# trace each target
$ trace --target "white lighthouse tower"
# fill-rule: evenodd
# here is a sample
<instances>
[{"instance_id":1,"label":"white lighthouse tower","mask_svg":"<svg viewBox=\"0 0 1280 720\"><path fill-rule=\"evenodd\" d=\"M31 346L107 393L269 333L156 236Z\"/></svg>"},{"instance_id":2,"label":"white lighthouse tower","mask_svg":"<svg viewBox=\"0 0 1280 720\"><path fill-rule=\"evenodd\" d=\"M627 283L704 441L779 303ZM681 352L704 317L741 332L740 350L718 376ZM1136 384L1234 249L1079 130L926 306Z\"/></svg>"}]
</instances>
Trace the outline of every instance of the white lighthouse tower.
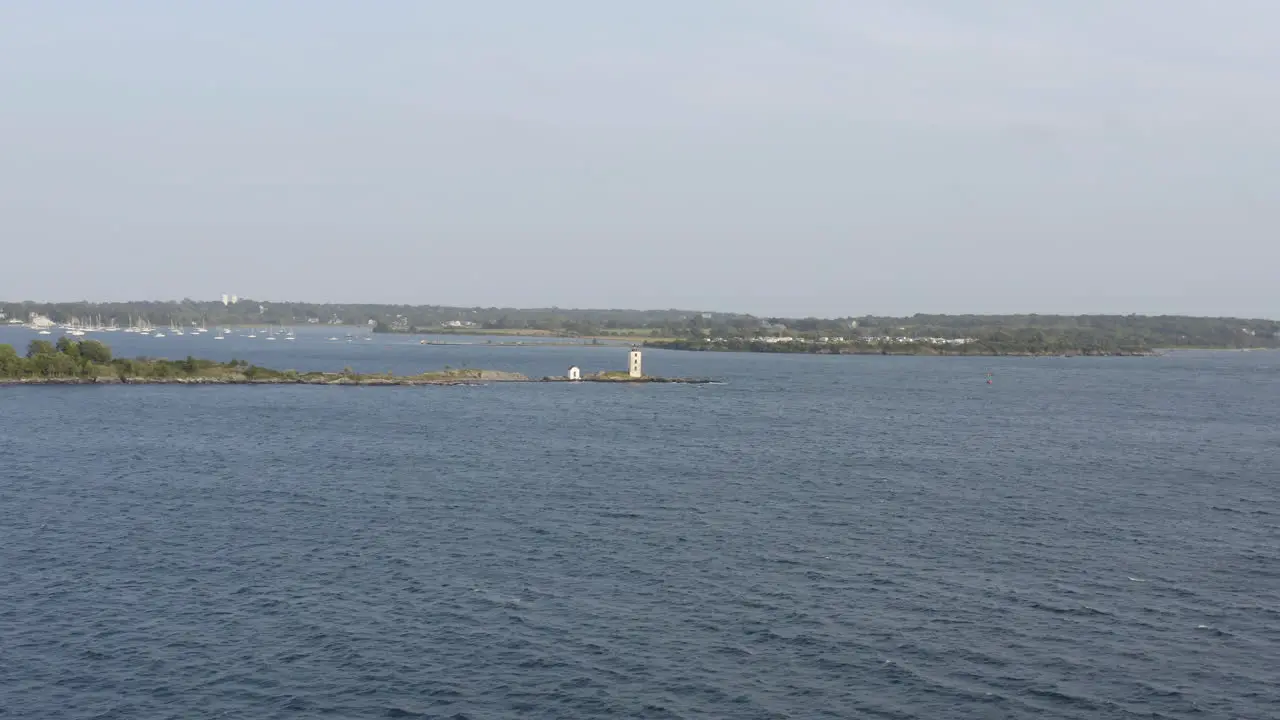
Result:
<instances>
[{"instance_id":1,"label":"white lighthouse tower","mask_svg":"<svg viewBox=\"0 0 1280 720\"><path fill-rule=\"evenodd\" d=\"M629 376L633 378L638 378L642 377L642 360L640 346L633 346L630 352L629 363Z\"/></svg>"}]
</instances>

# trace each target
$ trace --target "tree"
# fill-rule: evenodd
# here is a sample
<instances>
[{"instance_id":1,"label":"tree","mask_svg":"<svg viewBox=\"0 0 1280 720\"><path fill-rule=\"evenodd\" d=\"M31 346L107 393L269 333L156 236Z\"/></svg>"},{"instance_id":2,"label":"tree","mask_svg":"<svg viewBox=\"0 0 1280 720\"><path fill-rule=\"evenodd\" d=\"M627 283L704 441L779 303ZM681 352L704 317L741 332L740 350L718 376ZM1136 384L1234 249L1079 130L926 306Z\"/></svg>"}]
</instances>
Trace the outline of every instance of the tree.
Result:
<instances>
[{"instance_id":1,"label":"tree","mask_svg":"<svg viewBox=\"0 0 1280 720\"><path fill-rule=\"evenodd\" d=\"M55 355L57 351L53 344L46 340L38 340L32 340L28 347L27 358L34 358L43 355Z\"/></svg>"},{"instance_id":2,"label":"tree","mask_svg":"<svg viewBox=\"0 0 1280 720\"><path fill-rule=\"evenodd\" d=\"M112 362L112 354L110 348L102 342L95 340L87 340L79 343L79 353L81 357L91 362L104 364Z\"/></svg>"},{"instance_id":3,"label":"tree","mask_svg":"<svg viewBox=\"0 0 1280 720\"><path fill-rule=\"evenodd\" d=\"M23 362L13 347L7 344L0 344L0 377L14 377L20 375L23 367Z\"/></svg>"},{"instance_id":4,"label":"tree","mask_svg":"<svg viewBox=\"0 0 1280 720\"><path fill-rule=\"evenodd\" d=\"M62 336L55 344L57 351L62 354L74 358L79 358L80 354L80 348L78 344L66 336Z\"/></svg>"},{"instance_id":5,"label":"tree","mask_svg":"<svg viewBox=\"0 0 1280 720\"><path fill-rule=\"evenodd\" d=\"M33 357L31 363L38 374L47 377L65 377L77 375L80 368L74 359L66 355L57 352L40 354Z\"/></svg>"},{"instance_id":6,"label":"tree","mask_svg":"<svg viewBox=\"0 0 1280 720\"><path fill-rule=\"evenodd\" d=\"M135 376L134 364L131 360L125 359L114 362L117 375L121 381L124 381L131 377Z\"/></svg>"}]
</instances>

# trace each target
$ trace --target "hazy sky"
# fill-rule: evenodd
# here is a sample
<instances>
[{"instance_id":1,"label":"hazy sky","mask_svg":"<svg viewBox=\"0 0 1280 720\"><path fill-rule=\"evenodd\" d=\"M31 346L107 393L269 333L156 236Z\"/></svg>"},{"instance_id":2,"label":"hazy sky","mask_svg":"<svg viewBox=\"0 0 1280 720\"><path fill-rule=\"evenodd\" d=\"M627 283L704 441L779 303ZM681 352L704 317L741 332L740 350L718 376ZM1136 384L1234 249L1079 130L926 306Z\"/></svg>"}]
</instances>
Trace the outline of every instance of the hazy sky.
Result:
<instances>
[{"instance_id":1,"label":"hazy sky","mask_svg":"<svg viewBox=\"0 0 1280 720\"><path fill-rule=\"evenodd\" d=\"M676 307L791 315L936 312L1140 312L1280 316L1280 3L1275 0L737 0L377 2L223 0L198 3L9 0L0 4L0 300L212 298L223 292L273 300L586 307Z\"/></svg>"}]
</instances>

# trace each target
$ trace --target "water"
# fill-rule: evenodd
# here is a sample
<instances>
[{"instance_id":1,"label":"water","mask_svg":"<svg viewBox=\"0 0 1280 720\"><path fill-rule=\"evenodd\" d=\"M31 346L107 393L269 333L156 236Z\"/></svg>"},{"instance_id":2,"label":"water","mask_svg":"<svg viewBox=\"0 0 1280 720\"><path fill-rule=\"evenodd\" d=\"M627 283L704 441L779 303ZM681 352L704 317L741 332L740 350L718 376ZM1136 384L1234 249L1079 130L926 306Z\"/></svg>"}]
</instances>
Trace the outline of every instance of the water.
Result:
<instances>
[{"instance_id":1,"label":"water","mask_svg":"<svg viewBox=\"0 0 1280 720\"><path fill-rule=\"evenodd\" d=\"M0 389L0 714L7 718L508 718L1130 718L1270 718L1280 699L1280 353L1201 353L1150 359L845 358L646 352L650 373L723 377L713 386L506 385L414 388L245 387L29 387ZM418 370L465 364L537 374L626 365L623 349L438 347L401 339L330 343L316 334L285 343L113 337L118 352L132 341L298 369ZM0 342L26 343L28 331L3 329Z\"/></svg>"}]
</instances>

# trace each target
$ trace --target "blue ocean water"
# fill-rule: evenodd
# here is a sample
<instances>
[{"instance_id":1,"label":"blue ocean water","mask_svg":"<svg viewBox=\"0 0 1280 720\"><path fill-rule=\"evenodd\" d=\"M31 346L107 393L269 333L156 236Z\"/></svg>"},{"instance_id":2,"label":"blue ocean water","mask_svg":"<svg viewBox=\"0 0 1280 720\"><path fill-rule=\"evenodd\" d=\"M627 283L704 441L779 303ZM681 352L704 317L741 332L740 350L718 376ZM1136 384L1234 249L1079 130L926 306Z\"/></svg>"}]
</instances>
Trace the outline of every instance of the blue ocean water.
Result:
<instances>
[{"instance_id":1,"label":"blue ocean water","mask_svg":"<svg viewBox=\"0 0 1280 720\"><path fill-rule=\"evenodd\" d=\"M1280 706L1280 353L1185 353L1158 358L1050 359L831 357L653 352L644 357L653 374L713 376L725 384L704 386L508 385L415 388L90 386L0 388L0 717L11 718L859 718L1271 718ZM625 349L422 346L401 337L329 341L325 334L303 334L297 342L107 336L118 354L239 357L275 368L412 371L463 365L545 374L625 366ZM29 331L3 328L0 341L25 346Z\"/></svg>"}]
</instances>

